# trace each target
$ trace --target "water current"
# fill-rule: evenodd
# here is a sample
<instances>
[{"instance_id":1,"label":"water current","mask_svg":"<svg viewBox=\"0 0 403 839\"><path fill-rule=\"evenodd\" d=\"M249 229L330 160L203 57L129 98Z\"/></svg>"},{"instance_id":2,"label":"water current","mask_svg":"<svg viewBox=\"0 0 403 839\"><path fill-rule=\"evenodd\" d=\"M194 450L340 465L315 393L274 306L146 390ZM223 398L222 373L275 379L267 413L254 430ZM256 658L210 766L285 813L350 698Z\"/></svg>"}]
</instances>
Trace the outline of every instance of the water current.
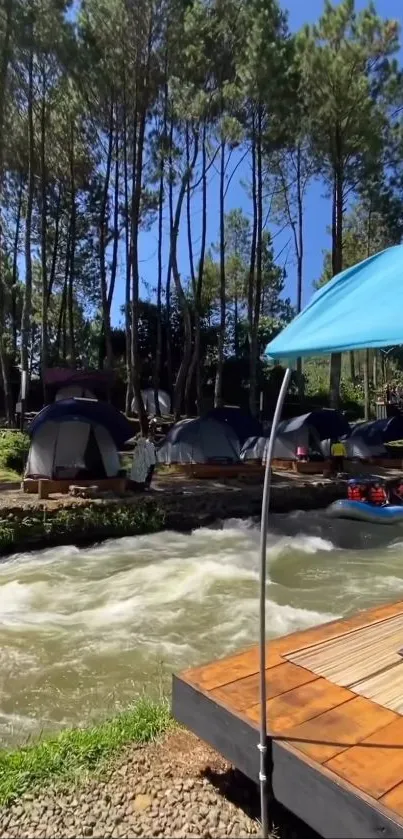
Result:
<instances>
[{"instance_id":1,"label":"water current","mask_svg":"<svg viewBox=\"0 0 403 839\"><path fill-rule=\"evenodd\" d=\"M254 521L229 520L220 527L194 531L191 535L171 532L109 541L86 549L68 547L15 555L0 563L0 738L2 747L22 743L44 731L95 721L129 704L143 691L155 694L169 686L170 672L230 653L258 641L258 529ZM268 637L283 634L403 596L403 528L327 520L323 513L296 513L271 517L268 553L267 604Z\"/></svg>"}]
</instances>

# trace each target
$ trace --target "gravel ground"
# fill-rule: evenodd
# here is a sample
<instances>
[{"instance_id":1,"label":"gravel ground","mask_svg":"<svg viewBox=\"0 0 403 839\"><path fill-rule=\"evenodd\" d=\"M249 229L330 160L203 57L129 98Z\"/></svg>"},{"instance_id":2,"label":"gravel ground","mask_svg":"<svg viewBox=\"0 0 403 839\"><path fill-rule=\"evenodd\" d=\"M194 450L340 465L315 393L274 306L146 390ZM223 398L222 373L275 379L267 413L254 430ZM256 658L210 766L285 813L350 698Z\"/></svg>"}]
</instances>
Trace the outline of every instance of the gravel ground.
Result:
<instances>
[{"instance_id":1,"label":"gravel ground","mask_svg":"<svg viewBox=\"0 0 403 839\"><path fill-rule=\"evenodd\" d=\"M132 747L123 754L108 773L100 778L77 785L66 790L48 788L41 792L27 794L11 806L0 810L0 836L39 839L50 837L160 837L204 837L208 839L224 839L228 837L246 837L259 835L257 788L233 769L215 753L187 732L179 731L168 735L163 742L143 747ZM280 814L279 828L275 835L284 839L315 839L314 835L301 826L282 819Z\"/></svg>"},{"instance_id":2,"label":"gravel ground","mask_svg":"<svg viewBox=\"0 0 403 839\"><path fill-rule=\"evenodd\" d=\"M243 777L237 794L243 799L243 805L234 803L224 795L229 767L214 753L186 732L173 732L163 742L140 748L132 747L123 754L108 775L76 786L65 791L49 788L37 794L29 793L10 807L0 810L0 835L10 837L29 837L33 839L49 837L175 837L245 837L258 834L259 828L255 807L257 802L255 790Z\"/></svg>"}]
</instances>

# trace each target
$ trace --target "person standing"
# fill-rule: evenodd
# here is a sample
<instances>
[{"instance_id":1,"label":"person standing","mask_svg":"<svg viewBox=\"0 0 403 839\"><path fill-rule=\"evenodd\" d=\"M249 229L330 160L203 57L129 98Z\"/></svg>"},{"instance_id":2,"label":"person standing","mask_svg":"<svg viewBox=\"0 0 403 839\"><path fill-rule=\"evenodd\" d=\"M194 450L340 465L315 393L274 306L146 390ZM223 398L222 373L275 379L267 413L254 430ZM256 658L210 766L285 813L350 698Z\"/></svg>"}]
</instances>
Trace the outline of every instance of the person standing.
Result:
<instances>
[{"instance_id":1,"label":"person standing","mask_svg":"<svg viewBox=\"0 0 403 839\"><path fill-rule=\"evenodd\" d=\"M337 439L332 439L330 451L332 464L335 474L339 474L343 472L344 466L344 460L346 456L346 449L344 443Z\"/></svg>"},{"instance_id":2,"label":"person standing","mask_svg":"<svg viewBox=\"0 0 403 839\"><path fill-rule=\"evenodd\" d=\"M148 437L145 438L141 436L138 438L134 452L130 476L130 480L129 487L137 491L143 491L150 488L152 478L156 462L156 457L155 446L153 436L153 431L150 431Z\"/></svg>"}]
</instances>

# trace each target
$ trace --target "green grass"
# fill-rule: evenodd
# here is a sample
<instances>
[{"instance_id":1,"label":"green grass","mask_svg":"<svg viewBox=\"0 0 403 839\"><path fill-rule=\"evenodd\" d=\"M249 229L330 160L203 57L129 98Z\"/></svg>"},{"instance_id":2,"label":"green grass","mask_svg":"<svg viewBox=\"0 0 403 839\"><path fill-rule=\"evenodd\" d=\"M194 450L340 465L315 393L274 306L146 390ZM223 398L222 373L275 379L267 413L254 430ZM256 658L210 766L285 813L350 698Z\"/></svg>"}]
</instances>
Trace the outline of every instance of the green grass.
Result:
<instances>
[{"instance_id":1,"label":"green grass","mask_svg":"<svg viewBox=\"0 0 403 839\"><path fill-rule=\"evenodd\" d=\"M157 702L143 697L133 707L111 719L91 728L67 730L54 737L43 739L31 745L12 751L0 751L0 805L7 805L27 791L38 786L42 787L50 784L72 782L95 771L105 768L108 761L125 746L132 742L144 744L159 736L174 724L169 709L169 703L165 700Z\"/></svg>"},{"instance_id":2,"label":"green grass","mask_svg":"<svg viewBox=\"0 0 403 839\"><path fill-rule=\"evenodd\" d=\"M21 482L21 475L17 472L12 469L0 467L0 483L15 482Z\"/></svg>"},{"instance_id":3,"label":"green grass","mask_svg":"<svg viewBox=\"0 0 403 839\"><path fill-rule=\"evenodd\" d=\"M29 449L29 436L23 433L15 430L8 430L4 429L0 431L0 472L11 472L15 474L17 479L22 475ZM12 479L15 480L14 476Z\"/></svg>"}]
</instances>

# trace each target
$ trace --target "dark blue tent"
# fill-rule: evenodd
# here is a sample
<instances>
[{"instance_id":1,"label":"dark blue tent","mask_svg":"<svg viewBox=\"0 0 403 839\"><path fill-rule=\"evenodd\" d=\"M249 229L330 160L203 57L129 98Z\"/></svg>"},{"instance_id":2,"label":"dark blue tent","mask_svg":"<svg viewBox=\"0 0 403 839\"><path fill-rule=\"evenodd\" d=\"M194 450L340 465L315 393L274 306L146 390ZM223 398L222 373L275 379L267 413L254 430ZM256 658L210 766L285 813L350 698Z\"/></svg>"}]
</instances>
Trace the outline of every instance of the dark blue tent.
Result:
<instances>
[{"instance_id":1,"label":"dark blue tent","mask_svg":"<svg viewBox=\"0 0 403 839\"><path fill-rule=\"evenodd\" d=\"M221 422L227 423L233 429L242 445L249 437L259 437L263 435L263 430L259 421L249 413L243 411L239 408L235 407L224 407L222 408L214 408L207 413L205 417Z\"/></svg>"},{"instance_id":2,"label":"dark blue tent","mask_svg":"<svg viewBox=\"0 0 403 839\"><path fill-rule=\"evenodd\" d=\"M44 407L36 416L28 428L28 432L32 437L44 423L50 421L61 422L65 420L87 422L93 425L101 425L106 428L118 448L133 436L133 428L124 415L111 404L95 400L74 398L58 401Z\"/></svg>"},{"instance_id":3,"label":"dark blue tent","mask_svg":"<svg viewBox=\"0 0 403 839\"><path fill-rule=\"evenodd\" d=\"M318 410L283 421L279 426L279 434L287 434L299 430L302 426L307 425L315 429L317 435L319 440L337 439L346 436L350 434L350 426L344 415L339 411L327 409Z\"/></svg>"},{"instance_id":4,"label":"dark blue tent","mask_svg":"<svg viewBox=\"0 0 403 839\"><path fill-rule=\"evenodd\" d=\"M370 447L384 445L387 443L403 439L403 417L399 415L387 418L384 418L369 422L356 424L351 432L351 437L361 437L366 444Z\"/></svg>"}]
</instances>

